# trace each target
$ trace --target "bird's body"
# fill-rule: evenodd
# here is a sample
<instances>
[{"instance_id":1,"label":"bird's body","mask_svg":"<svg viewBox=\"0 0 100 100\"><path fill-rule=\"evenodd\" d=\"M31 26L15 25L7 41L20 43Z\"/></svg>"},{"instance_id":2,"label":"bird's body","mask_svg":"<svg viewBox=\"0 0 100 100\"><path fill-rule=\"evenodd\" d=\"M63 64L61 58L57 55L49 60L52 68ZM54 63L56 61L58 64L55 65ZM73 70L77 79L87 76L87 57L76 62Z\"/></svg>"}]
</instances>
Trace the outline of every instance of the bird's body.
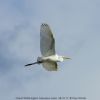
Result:
<instances>
[{"instance_id":1,"label":"bird's body","mask_svg":"<svg viewBox=\"0 0 100 100\"><path fill-rule=\"evenodd\" d=\"M49 71L56 71L57 69L57 62L61 62L65 60L66 59L71 59L69 58L64 56L60 56L56 54L55 49L55 40L52 32L48 24L43 23L41 26L40 31L40 48L42 56L43 57L38 57L37 60L37 62L25 65L26 66L32 65L35 64L42 64L45 69Z\"/></svg>"},{"instance_id":2,"label":"bird's body","mask_svg":"<svg viewBox=\"0 0 100 100\"><path fill-rule=\"evenodd\" d=\"M56 55L52 55L47 57L38 57L37 62L39 61L42 62L49 61L58 62L62 62L63 60L62 56L58 56L56 53Z\"/></svg>"}]
</instances>

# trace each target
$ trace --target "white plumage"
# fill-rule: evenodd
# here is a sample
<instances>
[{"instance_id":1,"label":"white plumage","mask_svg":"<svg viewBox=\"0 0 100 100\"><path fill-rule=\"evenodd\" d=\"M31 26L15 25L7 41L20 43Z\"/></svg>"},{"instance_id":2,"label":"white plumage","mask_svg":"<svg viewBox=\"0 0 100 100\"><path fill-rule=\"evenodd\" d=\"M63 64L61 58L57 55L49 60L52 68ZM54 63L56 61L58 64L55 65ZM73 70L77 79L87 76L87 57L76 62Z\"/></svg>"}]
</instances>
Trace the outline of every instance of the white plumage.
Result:
<instances>
[{"instance_id":1,"label":"white plumage","mask_svg":"<svg viewBox=\"0 0 100 100\"><path fill-rule=\"evenodd\" d=\"M37 60L37 62L25 65L26 66L33 65L34 64L38 64L42 63L43 66L46 70L51 71L57 71L57 62L61 62L65 60L66 59L70 59L70 58L63 56L58 56L55 51L55 40L52 32L48 24L44 23L42 25L41 23L40 32L40 49L42 57L38 57Z\"/></svg>"},{"instance_id":2,"label":"white plumage","mask_svg":"<svg viewBox=\"0 0 100 100\"><path fill-rule=\"evenodd\" d=\"M50 27L46 24L42 24L40 28L40 47L41 53L44 57L52 55L55 55L55 41L52 33Z\"/></svg>"}]
</instances>

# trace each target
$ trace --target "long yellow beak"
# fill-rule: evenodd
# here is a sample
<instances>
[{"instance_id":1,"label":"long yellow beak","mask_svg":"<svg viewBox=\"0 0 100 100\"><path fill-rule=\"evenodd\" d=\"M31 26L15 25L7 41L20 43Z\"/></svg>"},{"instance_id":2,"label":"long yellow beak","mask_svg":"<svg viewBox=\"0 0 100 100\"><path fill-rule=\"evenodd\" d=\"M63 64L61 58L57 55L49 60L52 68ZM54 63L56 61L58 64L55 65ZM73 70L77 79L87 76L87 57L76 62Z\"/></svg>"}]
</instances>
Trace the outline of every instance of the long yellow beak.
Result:
<instances>
[{"instance_id":1,"label":"long yellow beak","mask_svg":"<svg viewBox=\"0 0 100 100\"><path fill-rule=\"evenodd\" d=\"M65 59L70 59L72 58L66 57L62 57Z\"/></svg>"}]
</instances>

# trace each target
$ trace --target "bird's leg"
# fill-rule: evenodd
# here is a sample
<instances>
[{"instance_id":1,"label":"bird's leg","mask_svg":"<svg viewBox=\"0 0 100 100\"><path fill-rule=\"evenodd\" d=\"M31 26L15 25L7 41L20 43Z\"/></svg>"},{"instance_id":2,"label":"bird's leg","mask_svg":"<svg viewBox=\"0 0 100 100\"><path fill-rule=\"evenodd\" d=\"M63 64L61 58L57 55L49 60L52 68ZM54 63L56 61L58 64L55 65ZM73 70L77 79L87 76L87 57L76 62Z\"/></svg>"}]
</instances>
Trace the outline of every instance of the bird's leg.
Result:
<instances>
[{"instance_id":1,"label":"bird's leg","mask_svg":"<svg viewBox=\"0 0 100 100\"><path fill-rule=\"evenodd\" d=\"M39 64L43 63L43 61L38 61L38 65Z\"/></svg>"},{"instance_id":2,"label":"bird's leg","mask_svg":"<svg viewBox=\"0 0 100 100\"><path fill-rule=\"evenodd\" d=\"M41 64L42 62L43 61L39 61L32 63L24 65L26 66L30 66L36 64Z\"/></svg>"},{"instance_id":3,"label":"bird's leg","mask_svg":"<svg viewBox=\"0 0 100 100\"><path fill-rule=\"evenodd\" d=\"M38 62L34 62L34 63L27 64L24 66L30 66L31 65L38 64Z\"/></svg>"}]
</instances>

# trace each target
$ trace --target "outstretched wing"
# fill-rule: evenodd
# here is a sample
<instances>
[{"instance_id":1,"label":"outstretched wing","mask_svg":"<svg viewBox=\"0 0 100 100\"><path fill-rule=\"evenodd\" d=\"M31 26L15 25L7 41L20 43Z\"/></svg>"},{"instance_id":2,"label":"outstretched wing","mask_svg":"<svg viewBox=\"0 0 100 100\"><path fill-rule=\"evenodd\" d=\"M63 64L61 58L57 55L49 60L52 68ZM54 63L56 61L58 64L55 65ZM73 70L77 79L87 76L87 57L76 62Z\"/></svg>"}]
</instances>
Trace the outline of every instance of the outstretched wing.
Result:
<instances>
[{"instance_id":1,"label":"outstretched wing","mask_svg":"<svg viewBox=\"0 0 100 100\"><path fill-rule=\"evenodd\" d=\"M55 53L55 41L51 30L48 24L43 23L41 26L40 31L40 46L41 54L46 57L47 56L54 55Z\"/></svg>"},{"instance_id":2,"label":"outstretched wing","mask_svg":"<svg viewBox=\"0 0 100 100\"><path fill-rule=\"evenodd\" d=\"M49 61L45 61L47 62L43 62L42 64L45 69L49 71L57 71L58 67L57 68L57 63L55 62Z\"/></svg>"}]
</instances>

